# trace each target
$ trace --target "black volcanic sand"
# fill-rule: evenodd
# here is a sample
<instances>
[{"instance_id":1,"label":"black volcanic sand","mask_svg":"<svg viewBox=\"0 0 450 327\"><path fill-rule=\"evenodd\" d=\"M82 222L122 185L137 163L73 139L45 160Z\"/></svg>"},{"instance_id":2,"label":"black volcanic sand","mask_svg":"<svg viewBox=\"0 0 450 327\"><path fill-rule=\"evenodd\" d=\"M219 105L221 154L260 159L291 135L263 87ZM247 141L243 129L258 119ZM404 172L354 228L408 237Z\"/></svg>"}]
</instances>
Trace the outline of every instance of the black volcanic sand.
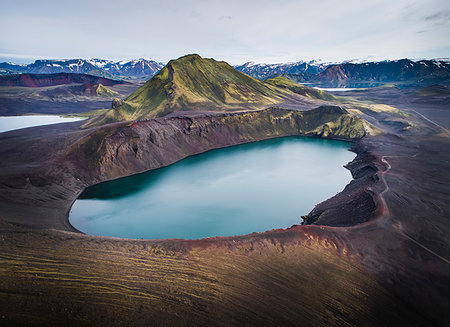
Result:
<instances>
[{"instance_id":1,"label":"black volcanic sand","mask_svg":"<svg viewBox=\"0 0 450 327\"><path fill-rule=\"evenodd\" d=\"M405 130L378 122L388 133L374 137L367 137L355 143L356 158L349 166L355 179L337 196L320 204L305 218L311 224L244 236L213 238L195 241L177 240L133 240L91 236L78 233L68 224L67 215L72 202L87 184L75 159L72 166L60 166L58 160L72 145L87 135L95 134L94 130L78 130L80 122L27 129L0 134L0 325L98 325L113 326L136 325L185 325L324 326L429 326L450 324L449 283L450 149L448 106L438 105L431 97L429 105L409 90L381 89L353 93L347 96L394 105L410 113L415 127Z\"/></svg>"}]
</instances>

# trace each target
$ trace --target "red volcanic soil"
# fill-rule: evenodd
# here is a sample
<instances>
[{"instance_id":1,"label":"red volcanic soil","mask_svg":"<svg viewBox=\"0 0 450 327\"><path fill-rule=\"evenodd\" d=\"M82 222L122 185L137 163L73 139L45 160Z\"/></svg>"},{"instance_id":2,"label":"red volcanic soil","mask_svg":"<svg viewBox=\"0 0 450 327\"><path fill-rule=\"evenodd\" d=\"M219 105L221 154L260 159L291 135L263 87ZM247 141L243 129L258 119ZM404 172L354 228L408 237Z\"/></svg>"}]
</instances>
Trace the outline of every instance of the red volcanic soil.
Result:
<instances>
[{"instance_id":1,"label":"red volcanic soil","mask_svg":"<svg viewBox=\"0 0 450 327\"><path fill-rule=\"evenodd\" d=\"M444 118L449 113L442 107L424 108L412 100L413 93L396 89L380 89L349 95L403 107L414 125L406 130L386 122L386 114L371 114L372 121L387 131L383 135L360 139L353 147L358 156L348 166L354 179L340 194L316 206L306 218L306 225L241 236L222 237L199 240L134 240L84 235L73 229L67 219L71 205L83 188L102 179L101 173L108 171L115 176L124 175L139 166L169 164L202 146L217 147L221 133L216 133L221 120L211 116L164 118L133 123L118 123L101 128L80 131L78 123L33 128L0 134L0 321L5 325L35 325L112 326L135 325L252 326L448 326L450 322L450 265L449 188L450 126ZM154 155L143 159L138 131L149 130L148 140ZM234 143L242 142L233 131L223 129ZM100 172L94 171L97 161L101 159ZM98 149L107 149L107 156L102 156ZM240 132L251 127L239 125ZM244 132L248 139L255 134ZM203 127L185 129L187 125Z\"/></svg>"},{"instance_id":2,"label":"red volcanic soil","mask_svg":"<svg viewBox=\"0 0 450 327\"><path fill-rule=\"evenodd\" d=\"M54 74L26 74L8 75L0 76L0 86L11 86L34 87L43 87L70 84L101 84L105 86L111 86L125 83L125 82L84 74L62 73L58 73Z\"/></svg>"}]
</instances>

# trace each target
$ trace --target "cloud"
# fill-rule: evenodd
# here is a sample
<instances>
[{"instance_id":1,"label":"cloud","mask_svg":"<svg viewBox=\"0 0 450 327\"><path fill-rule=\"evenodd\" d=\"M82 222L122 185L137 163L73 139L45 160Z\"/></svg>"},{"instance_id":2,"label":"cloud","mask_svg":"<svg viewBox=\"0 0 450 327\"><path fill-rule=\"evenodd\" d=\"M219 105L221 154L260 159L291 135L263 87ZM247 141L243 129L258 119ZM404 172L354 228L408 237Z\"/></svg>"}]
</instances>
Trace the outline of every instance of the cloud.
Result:
<instances>
[{"instance_id":1,"label":"cloud","mask_svg":"<svg viewBox=\"0 0 450 327\"><path fill-rule=\"evenodd\" d=\"M58 0L28 1L28 6L17 0L6 2L0 11L0 25L1 53L33 58L50 56L54 58L97 57L116 59L130 59L148 56L159 61L165 61L190 53L199 53L205 57L211 57L237 64L247 61L265 62L295 61L321 58L332 61L359 57L364 58L370 54L382 59L393 59L401 57L447 57L450 44L449 34L450 0L376 0L372 1L342 0L337 7L334 0L284 0L280 1L266 0L253 1L243 0L193 0L189 1L177 0L163 3L159 0L133 0L133 6L121 6L119 0L78 0L62 7Z\"/></svg>"},{"instance_id":2,"label":"cloud","mask_svg":"<svg viewBox=\"0 0 450 327\"><path fill-rule=\"evenodd\" d=\"M24 54L10 53L6 53L0 52L0 57L5 58L10 58L29 59L49 59L49 56L36 55L32 54Z\"/></svg>"},{"instance_id":3,"label":"cloud","mask_svg":"<svg viewBox=\"0 0 450 327\"><path fill-rule=\"evenodd\" d=\"M432 15L430 15L425 17L425 20L431 21L442 20L449 20L450 18L450 12L448 11L440 11L442 12L438 12Z\"/></svg>"}]
</instances>

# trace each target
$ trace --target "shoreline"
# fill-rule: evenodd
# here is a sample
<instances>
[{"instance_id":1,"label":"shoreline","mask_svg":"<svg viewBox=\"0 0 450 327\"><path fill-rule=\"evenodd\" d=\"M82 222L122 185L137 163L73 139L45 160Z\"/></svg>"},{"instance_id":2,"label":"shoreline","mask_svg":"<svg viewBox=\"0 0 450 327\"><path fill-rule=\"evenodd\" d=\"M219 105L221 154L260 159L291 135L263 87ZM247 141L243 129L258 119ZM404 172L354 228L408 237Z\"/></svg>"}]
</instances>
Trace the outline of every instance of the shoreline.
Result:
<instances>
[{"instance_id":1,"label":"shoreline","mask_svg":"<svg viewBox=\"0 0 450 327\"><path fill-rule=\"evenodd\" d=\"M352 150L353 146L359 140L351 140L340 138L335 138L331 137L327 138L323 138L311 135L287 135L285 136L279 136L271 137L266 139L253 141L231 145L209 149L205 151L191 154L167 165L128 175L98 182L87 186L80 191L72 201L66 215L65 223L66 223L72 227L73 231L83 234L98 237L109 237L111 236L97 235L92 235L79 230L70 223L70 212L75 202L84 191L88 188L97 185L120 179L147 173L149 172L168 167L185 159L217 150L229 148L237 146L261 142L274 139L289 138L293 137L308 138L345 142L349 144L349 148L346 150L356 154L352 160L342 167L348 170L352 175L351 180L346 184L344 186L342 190L332 197L338 196L354 179L352 170L346 166L354 161L358 155L358 153ZM298 223L286 228L276 228L260 232L253 232L245 234L222 236L214 236L197 239L167 238L169 239L152 239L140 238L136 239L130 238L123 238L129 240L184 240L200 240L218 238L232 238L238 236L243 236L255 234L262 234L267 233L273 230L287 230L295 226L302 226L303 224L300 220ZM330 199L328 198L314 205L314 208L322 202L325 202ZM123 237L112 237L115 238L121 238Z\"/></svg>"}]
</instances>

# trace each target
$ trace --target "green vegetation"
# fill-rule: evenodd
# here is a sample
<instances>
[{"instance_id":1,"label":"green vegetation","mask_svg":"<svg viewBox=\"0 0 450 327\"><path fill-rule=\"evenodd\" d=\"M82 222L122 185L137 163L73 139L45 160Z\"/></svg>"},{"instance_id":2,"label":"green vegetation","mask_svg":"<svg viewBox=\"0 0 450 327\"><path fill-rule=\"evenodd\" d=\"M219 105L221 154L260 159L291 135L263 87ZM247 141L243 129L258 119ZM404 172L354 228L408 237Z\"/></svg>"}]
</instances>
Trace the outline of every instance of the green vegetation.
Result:
<instances>
[{"instance_id":1,"label":"green vegetation","mask_svg":"<svg viewBox=\"0 0 450 327\"><path fill-rule=\"evenodd\" d=\"M116 92L106 87L101 84L97 84L99 85L94 85L94 89L97 96L108 97L113 97L119 95L118 92Z\"/></svg>"},{"instance_id":2,"label":"green vegetation","mask_svg":"<svg viewBox=\"0 0 450 327\"><path fill-rule=\"evenodd\" d=\"M338 102L342 102L342 99L324 91L301 85L291 80L281 76L262 81L255 79L232 68L229 64L211 59L204 59L194 53L169 62L159 73L124 100L114 100L112 108L106 112L89 120L83 127L90 127L120 121L127 121L160 117L178 111L200 111L233 112L240 111L259 110L272 106L304 97L314 100ZM377 105L369 105L356 102L348 109L357 109L375 111L388 111L392 113L400 112L394 108L381 107ZM97 92L109 96L113 95L107 89L99 85ZM324 128L336 128L328 125ZM324 130L322 134L326 135L328 131Z\"/></svg>"},{"instance_id":3,"label":"green vegetation","mask_svg":"<svg viewBox=\"0 0 450 327\"><path fill-rule=\"evenodd\" d=\"M267 106L282 102L288 96L293 94L290 90L259 81L247 75L237 71L225 62L219 62L212 59L205 59L195 54L185 56L176 60L172 60L156 75L143 86L131 95L119 106L111 110L101 117L90 122L89 125L98 125L115 121L131 120L164 116L175 111L191 110L208 111L230 111L246 109L261 109Z\"/></svg>"},{"instance_id":4,"label":"green vegetation","mask_svg":"<svg viewBox=\"0 0 450 327\"><path fill-rule=\"evenodd\" d=\"M327 92L299 84L296 82L285 77L279 76L273 78L267 79L265 82L271 85L276 86L282 88L288 89L293 92L310 98L323 100L328 101L339 101L339 98Z\"/></svg>"},{"instance_id":5,"label":"green vegetation","mask_svg":"<svg viewBox=\"0 0 450 327\"><path fill-rule=\"evenodd\" d=\"M404 111L392 106L384 104L374 103L361 101L354 99L348 99L343 106L351 113L361 115L362 113L373 114L381 113L385 113L398 116L404 118L409 117L409 114Z\"/></svg>"}]
</instances>

